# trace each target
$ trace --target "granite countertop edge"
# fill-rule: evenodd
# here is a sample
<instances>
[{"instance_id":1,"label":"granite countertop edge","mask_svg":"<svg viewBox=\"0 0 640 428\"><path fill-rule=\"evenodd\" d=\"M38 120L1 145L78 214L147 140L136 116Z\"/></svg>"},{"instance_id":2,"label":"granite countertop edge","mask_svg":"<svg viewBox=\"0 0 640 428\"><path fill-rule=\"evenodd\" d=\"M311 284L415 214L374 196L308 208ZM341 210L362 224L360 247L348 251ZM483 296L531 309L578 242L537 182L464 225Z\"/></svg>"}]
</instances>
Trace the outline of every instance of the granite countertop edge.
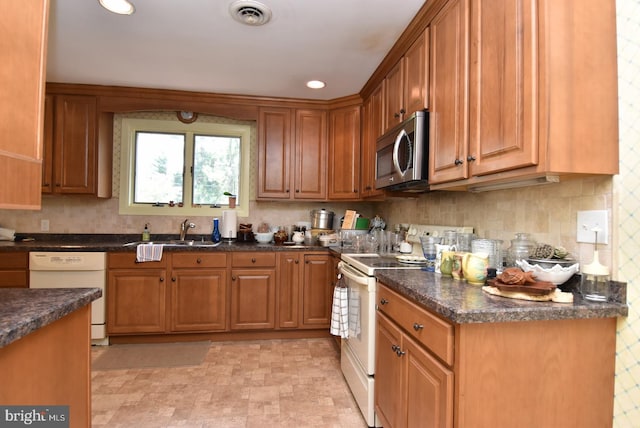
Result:
<instances>
[{"instance_id":1,"label":"granite countertop edge","mask_svg":"<svg viewBox=\"0 0 640 428\"><path fill-rule=\"evenodd\" d=\"M0 252L35 251L70 252L78 251L85 252L136 252L138 242L142 243L139 235L123 234L29 234L25 235L16 235L16 241L0 241ZM254 242L248 243L224 240L218 246L206 245L198 245L199 242L210 240L210 237L203 235L189 235L187 241L194 240L194 245L163 246L163 251L174 252L242 252L277 251L327 251L332 247L325 247L317 245L288 245L265 244ZM151 242L174 240L179 239L174 235L154 235Z\"/></svg>"},{"instance_id":2,"label":"granite countertop edge","mask_svg":"<svg viewBox=\"0 0 640 428\"><path fill-rule=\"evenodd\" d=\"M381 270L376 272L376 278L382 283L420 306L437 314L449 321L456 324L472 323L505 322L597 318L624 317L628 315L628 306L626 302L626 283L615 283L619 288L617 295L620 300L603 303L587 302L576 290L565 290L574 293L574 303L537 302L513 299L487 294L478 286L470 285L463 281L457 281L439 274L417 270Z\"/></svg>"},{"instance_id":3,"label":"granite countertop edge","mask_svg":"<svg viewBox=\"0 0 640 428\"><path fill-rule=\"evenodd\" d=\"M98 288L66 288L44 289L12 288L0 289L0 348L4 347L47 325L52 323L81 308L102 296L102 291Z\"/></svg>"}]
</instances>

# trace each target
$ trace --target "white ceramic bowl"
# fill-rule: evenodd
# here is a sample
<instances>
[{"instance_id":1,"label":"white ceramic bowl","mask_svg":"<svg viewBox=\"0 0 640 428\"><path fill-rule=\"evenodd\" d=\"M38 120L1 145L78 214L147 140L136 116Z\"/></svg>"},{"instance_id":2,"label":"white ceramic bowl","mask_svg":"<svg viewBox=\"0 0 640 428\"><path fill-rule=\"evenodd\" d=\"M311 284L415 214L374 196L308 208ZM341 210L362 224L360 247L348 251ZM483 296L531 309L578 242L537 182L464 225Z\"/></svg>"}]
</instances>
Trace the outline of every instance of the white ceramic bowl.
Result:
<instances>
[{"instance_id":1,"label":"white ceramic bowl","mask_svg":"<svg viewBox=\"0 0 640 428\"><path fill-rule=\"evenodd\" d=\"M255 239L256 239L258 243L270 243L273 239L274 233L272 232L263 232L261 233L255 233Z\"/></svg>"},{"instance_id":2,"label":"white ceramic bowl","mask_svg":"<svg viewBox=\"0 0 640 428\"><path fill-rule=\"evenodd\" d=\"M552 267L548 268L543 267L537 264L531 264L524 260L515 261L521 269L526 272L533 272L536 279L540 281L547 281L557 285L561 285L570 279L574 274L579 272L579 262L569 266L562 266L557 264Z\"/></svg>"}]
</instances>

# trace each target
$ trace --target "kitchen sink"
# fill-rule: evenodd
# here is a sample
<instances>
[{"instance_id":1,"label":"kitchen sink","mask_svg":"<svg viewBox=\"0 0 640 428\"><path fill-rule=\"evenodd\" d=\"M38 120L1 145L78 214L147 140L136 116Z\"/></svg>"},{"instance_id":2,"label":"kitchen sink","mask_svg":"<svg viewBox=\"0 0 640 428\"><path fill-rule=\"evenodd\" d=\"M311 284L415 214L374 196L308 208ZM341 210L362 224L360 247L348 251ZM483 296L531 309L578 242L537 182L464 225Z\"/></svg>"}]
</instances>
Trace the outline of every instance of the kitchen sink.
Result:
<instances>
[{"instance_id":1,"label":"kitchen sink","mask_svg":"<svg viewBox=\"0 0 640 428\"><path fill-rule=\"evenodd\" d=\"M125 247L132 246L136 246L142 244L161 244L165 246L179 247L183 246L202 247L214 247L219 246L221 242L204 241L188 240L181 241L179 240L163 240L159 241L139 241L129 242L122 245Z\"/></svg>"}]
</instances>

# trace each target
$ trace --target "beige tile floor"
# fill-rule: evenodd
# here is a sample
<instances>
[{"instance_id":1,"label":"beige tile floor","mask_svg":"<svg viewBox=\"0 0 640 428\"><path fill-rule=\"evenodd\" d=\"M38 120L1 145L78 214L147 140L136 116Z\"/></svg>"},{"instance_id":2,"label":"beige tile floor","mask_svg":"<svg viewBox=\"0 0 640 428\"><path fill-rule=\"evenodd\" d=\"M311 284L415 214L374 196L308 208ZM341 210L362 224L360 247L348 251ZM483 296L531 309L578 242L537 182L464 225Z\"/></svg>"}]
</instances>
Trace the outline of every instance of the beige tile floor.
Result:
<instances>
[{"instance_id":1,"label":"beige tile floor","mask_svg":"<svg viewBox=\"0 0 640 428\"><path fill-rule=\"evenodd\" d=\"M338 348L332 339L297 339L231 342L213 342L201 366L190 367L92 371L92 427L205 427L228 428L315 427L358 428L366 425L340 371ZM92 349L92 358L96 358L104 350L98 347Z\"/></svg>"}]
</instances>

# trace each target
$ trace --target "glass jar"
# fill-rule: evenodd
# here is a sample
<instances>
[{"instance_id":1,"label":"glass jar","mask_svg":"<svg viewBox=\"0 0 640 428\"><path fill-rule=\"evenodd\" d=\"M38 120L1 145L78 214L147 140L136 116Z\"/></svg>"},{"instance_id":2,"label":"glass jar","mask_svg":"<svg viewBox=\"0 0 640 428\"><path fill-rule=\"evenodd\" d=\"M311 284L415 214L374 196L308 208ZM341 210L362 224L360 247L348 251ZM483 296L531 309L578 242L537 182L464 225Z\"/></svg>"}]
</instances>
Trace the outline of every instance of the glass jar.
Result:
<instances>
[{"instance_id":1,"label":"glass jar","mask_svg":"<svg viewBox=\"0 0 640 428\"><path fill-rule=\"evenodd\" d=\"M526 260L535 248L536 242L530 238L530 233L516 233L515 238L511 240L511 245L507 251L506 264L507 266L512 267L517 266L516 261L522 260Z\"/></svg>"}]
</instances>

